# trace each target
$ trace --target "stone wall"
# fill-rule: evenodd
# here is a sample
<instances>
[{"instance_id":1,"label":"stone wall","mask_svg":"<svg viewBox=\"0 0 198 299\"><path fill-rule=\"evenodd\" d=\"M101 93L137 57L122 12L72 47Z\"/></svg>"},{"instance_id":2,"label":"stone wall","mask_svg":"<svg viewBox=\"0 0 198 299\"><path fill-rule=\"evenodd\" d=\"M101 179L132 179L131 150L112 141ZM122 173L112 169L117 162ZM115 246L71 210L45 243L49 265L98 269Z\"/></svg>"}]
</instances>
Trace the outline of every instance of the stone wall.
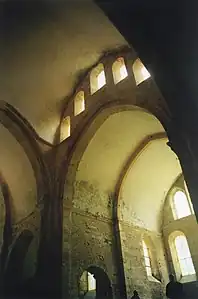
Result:
<instances>
[{"instance_id":1,"label":"stone wall","mask_svg":"<svg viewBox=\"0 0 198 299\"><path fill-rule=\"evenodd\" d=\"M89 89L89 73L84 81L80 83L75 93L68 101L63 116L71 118L71 136L60 145L59 156L72 157L69 166L65 164L67 170L63 200L63 247L62 276L62 288L63 298L74 299L78 298L80 277L89 266L98 266L106 272L112 284L114 299L122 298L120 292L124 295L126 289L128 298L132 297L132 291L136 288L143 299L151 298L156 299L163 298L164 288L168 275L163 244L161 234L156 231L147 230L143 227L134 226L134 222L123 219L120 224L121 236L115 224L114 196L115 189L128 155L132 153L132 140L135 144L147 135L165 131L154 122L152 132L147 132L150 122L146 122L146 129L140 140L135 135L135 127L139 130L141 126L136 124L134 113L128 125L123 128L119 138L115 125L112 131L106 127L106 140L102 134L100 139L96 142L91 150L87 150L93 139L94 134L109 116L122 111L121 106L125 110L133 110L132 106L140 107L156 116L165 124L169 116L164 100L152 80L148 80L136 87L132 67L136 54L123 55L126 59L126 65L129 76L118 84L113 84L112 65L117 56L113 57L106 57L100 61L104 66L106 74L106 85L91 96ZM141 240L143 236L149 238L152 244L152 255L155 260L155 266L158 279L149 280L146 274ZM75 95L82 89L85 93L86 107L85 111L76 117L73 112ZM116 173L114 167L121 155L112 151L110 145L114 149L118 147L118 139L121 145L120 147L123 151L123 136L127 131L129 135L124 137L129 142L128 150L123 156L123 160ZM108 136L113 136L115 130L115 138L111 140ZM107 176L109 168L112 172L111 176ZM113 162L109 165L108 158ZM105 155L106 160L100 158ZM107 143L102 147L104 140ZM132 218L130 212L128 216Z\"/></svg>"},{"instance_id":2,"label":"stone wall","mask_svg":"<svg viewBox=\"0 0 198 299\"><path fill-rule=\"evenodd\" d=\"M113 234L112 213L111 199L107 193L106 194L95 185L85 181L79 181L74 184L74 189L73 208L70 210L64 209L64 217L63 224L64 228L63 247L63 297L78 298L79 294L79 288L80 278L83 272L91 266L99 267L105 271L111 282L114 295L118 292L118 288L116 262L116 258L114 253L115 239Z\"/></svg>"},{"instance_id":3,"label":"stone wall","mask_svg":"<svg viewBox=\"0 0 198 299\"><path fill-rule=\"evenodd\" d=\"M134 289L138 290L140 297L144 299L149 298L163 298L164 294L164 289L168 279L168 274L164 248L162 239L161 234L155 232L149 231L143 228L131 225L122 222L120 223L121 233L121 240L123 256L125 276L128 297L129 299ZM143 254L142 242L143 238L145 241L149 240L148 243L151 255L152 270L156 273L156 279L153 277L152 279L147 277Z\"/></svg>"},{"instance_id":4,"label":"stone wall","mask_svg":"<svg viewBox=\"0 0 198 299\"><path fill-rule=\"evenodd\" d=\"M63 226L64 226L63 247L63 298L78 298L80 278L83 272L90 266L98 266L106 272L111 282L114 298L120 298L119 288L126 288L127 294L127 298L130 298L134 289L138 290L142 299L152 298L155 299L163 298L165 285L168 279L168 274L162 238L161 234L144 229L122 221L120 224L121 249L122 255L119 255L120 249L117 240L119 236L115 234L114 225L112 215L113 197L98 188L94 187L90 182L83 181L74 183L74 190L73 207L68 207L65 203ZM150 238L152 256L155 261L155 267L157 270L158 279L149 280L147 276L144 261L142 245L142 238ZM118 265L123 262L125 281L126 286L122 285L120 278L120 273L121 269Z\"/></svg>"},{"instance_id":5,"label":"stone wall","mask_svg":"<svg viewBox=\"0 0 198 299\"><path fill-rule=\"evenodd\" d=\"M184 283L184 288L187 294L193 298L197 298L197 292L198 286L197 279L197 275L190 276L188 277L180 278L180 273L178 273L174 266L173 258L170 247L169 240L169 236L173 233L178 231L183 233L186 236L191 255L195 270L196 273L198 273L198 240L195 236L195 231L196 233L198 229L198 225L195 214L193 214L183 218L175 220L173 214L171 206L171 200L174 193L175 188L179 188L185 192L185 189L183 176L181 176L176 182L171 189L167 196L164 208L163 231L163 236L164 244L166 251L167 260L170 273L174 273L176 275L177 279Z\"/></svg>"},{"instance_id":6,"label":"stone wall","mask_svg":"<svg viewBox=\"0 0 198 299\"><path fill-rule=\"evenodd\" d=\"M88 216L85 212L75 209L70 213L71 224L71 228L65 226L65 231L70 230L70 241L66 236L64 239L64 256L65 258L63 282L63 287L69 287L70 291L69 298L78 298L79 285L80 277L85 269L93 265L102 268L108 275L112 285L114 298L118 298L119 276L117 265L117 260L115 237L113 234L113 222L102 217ZM134 289L137 289L142 299L151 298L155 299L163 298L164 287L168 280L168 274L163 245L161 235L151 231L147 231L139 227L129 226L121 223L121 239L127 295L129 299ZM152 251L156 259L161 281L154 280L150 282L147 276L144 262L142 246L142 236L149 236L154 244ZM68 258L67 253L68 245L70 249L70 257ZM65 282L69 280L67 285Z\"/></svg>"},{"instance_id":7,"label":"stone wall","mask_svg":"<svg viewBox=\"0 0 198 299\"><path fill-rule=\"evenodd\" d=\"M183 177L181 176L174 185L171 189L167 197L164 208L163 231L163 237L167 254L168 263L171 271L174 273L175 271L173 265L171 254L169 246L168 241L170 234L176 231L181 231L186 236L193 261L195 268L197 274L198 272L198 239L194 238L194 233L198 228L198 224L195 215L193 214L183 218L175 220L173 214L171 206L171 201L173 193L176 187L177 188L178 188L185 191L184 182Z\"/></svg>"},{"instance_id":8,"label":"stone wall","mask_svg":"<svg viewBox=\"0 0 198 299\"><path fill-rule=\"evenodd\" d=\"M117 294L117 282L116 263L113 250L114 244L114 237L112 233L112 222L104 218L100 217L88 216L85 212L75 209L70 213L72 227L64 227L65 231L70 231L70 240L66 237L64 240L63 256L66 258L65 262L66 262L64 271L63 282L63 287L70 289L70 298L78 298L79 292L79 284L82 273L90 266L96 266L102 268L108 276L111 282L114 294ZM70 255L68 258L67 254L68 246L70 250ZM66 281L68 281L68 286L66 282Z\"/></svg>"},{"instance_id":9,"label":"stone wall","mask_svg":"<svg viewBox=\"0 0 198 299\"><path fill-rule=\"evenodd\" d=\"M175 272L172 260L172 258L168 241L170 234L176 231L181 231L186 236L191 254L193 261L196 273L198 273L198 240L194 236L196 230L197 232L198 226L195 215L191 215L184 218L176 220L163 227L163 233L165 245L167 252L167 257L171 272Z\"/></svg>"}]
</instances>

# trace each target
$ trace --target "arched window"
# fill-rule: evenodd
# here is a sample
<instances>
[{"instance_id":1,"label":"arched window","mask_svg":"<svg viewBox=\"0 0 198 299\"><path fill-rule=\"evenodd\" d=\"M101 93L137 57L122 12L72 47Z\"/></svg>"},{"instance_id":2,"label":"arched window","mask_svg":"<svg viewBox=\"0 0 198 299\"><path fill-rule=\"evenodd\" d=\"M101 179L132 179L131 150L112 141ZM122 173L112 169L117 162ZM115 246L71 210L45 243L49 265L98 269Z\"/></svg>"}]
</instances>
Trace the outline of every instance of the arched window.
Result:
<instances>
[{"instance_id":1,"label":"arched window","mask_svg":"<svg viewBox=\"0 0 198 299\"><path fill-rule=\"evenodd\" d=\"M113 297L111 283L107 274L100 268L96 266L90 266L88 269L83 272L80 278L79 285L79 298L105 298L112 299Z\"/></svg>"},{"instance_id":2,"label":"arched window","mask_svg":"<svg viewBox=\"0 0 198 299\"><path fill-rule=\"evenodd\" d=\"M184 235L180 235L176 237L174 242L180 267L181 273L182 276L191 275L195 274L195 270L190 252L186 238Z\"/></svg>"},{"instance_id":3,"label":"arched window","mask_svg":"<svg viewBox=\"0 0 198 299\"><path fill-rule=\"evenodd\" d=\"M180 191L176 191L173 196L173 203L172 207L174 216L175 219L179 219L190 215L192 214L188 199L186 195L183 191L179 190Z\"/></svg>"},{"instance_id":4,"label":"arched window","mask_svg":"<svg viewBox=\"0 0 198 299\"><path fill-rule=\"evenodd\" d=\"M144 259L146 270L147 276L152 276L151 261L149 249L146 244L144 240L142 241L143 249Z\"/></svg>"},{"instance_id":5,"label":"arched window","mask_svg":"<svg viewBox=\"0 0 198 299\"><path fill-rule=\"evenodd\" d=\"M98 66L93 69L90 75L90 80L91 94L95 93L95 92L103 87L106 83L106 79L104 69L104 67L102 63L101 62Z\"/></svg>"},{"instance_id":6,"label":"arched window","mask_svg":"<svg viewBox=\"0 0 198 299\"><path fill-rule=\"evenodd\" d=\"M61 125L60 140L62 141L70 136L70 116L68 116L64 118Z\"/></svg>"},{"instance_id":7,"label":"arched window","mask_svg":"<svg viewBox=\"0 0 198 299\"><path fill-rule=\"evenodd\" d=\"M117 58L115 62L113 63L112 68L114 83L116 84L126 78L128 75L124 60L122 57L118 57L120 58Z\"/></svg>"},{"instance_id":8,"label":"arched window","mask_svg":"<svg viewBox=\"0 0 198 299\"><path fill-rule=\"evenodd\" d=\"M136 85L138 85L150 77L150 73L148 71L142 63L140 59L139 58L134 62L133 67L133 71L136 83Z\"/></svg>"},{"instance_id":9,"label":"arched window","mask_svg":"<svg viewBox=\"0 0 198 299\"><path fill-rule=\"evenodd\" d=\"M191 211L192 214L194 214L194 210L190 195L188 189L186 182L184 180L184 185L186 196L187 196Z\"/></svg>"},{"instance_id":10,"label":"arched window","mask_svg":"<svg viewBox=\"0 0 198 299\"><path fill-rule=\"evenodd\" d=\"M85 91L81 91L77 93L74 100L74 115L76 116L85 110L84 92Z\"/></svg>"}]
</instances>

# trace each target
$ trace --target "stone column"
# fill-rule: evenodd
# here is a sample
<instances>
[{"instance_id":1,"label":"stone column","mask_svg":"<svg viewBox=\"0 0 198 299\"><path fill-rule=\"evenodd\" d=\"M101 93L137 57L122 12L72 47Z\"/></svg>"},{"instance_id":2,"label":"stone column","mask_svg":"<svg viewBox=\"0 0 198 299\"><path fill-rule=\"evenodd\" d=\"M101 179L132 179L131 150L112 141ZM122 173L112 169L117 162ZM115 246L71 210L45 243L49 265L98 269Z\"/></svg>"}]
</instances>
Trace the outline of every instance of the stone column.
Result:
<instances>
[{"instance_id":1,"label":"stone column","mask_svg":"<svg viewBox=\"0 0 198 299\"><path fill-rule=\"evenodd\" d=\"M62 249L63 253L62 262L62 298L68 298L68 299L72 298L71 295L71 279L72 281L71 274L71 228L71 203L65 202L63 205L63 216L64 214L63 221L63 240Z\"/></svg>"},{"instance_id":2,"label":"stone column","mask_svg":"<svg viewBox=\"0 0 198 299\"><path fill-rule=\"evenodd\" d=\"M180 123L176 122L172 124L167 133L169 138L168 144L178 157L181 165L186 183L190 194L196 217L198 218L198 132L196 129L195 132L184 129Z\"/></svg>"}]
</instances>

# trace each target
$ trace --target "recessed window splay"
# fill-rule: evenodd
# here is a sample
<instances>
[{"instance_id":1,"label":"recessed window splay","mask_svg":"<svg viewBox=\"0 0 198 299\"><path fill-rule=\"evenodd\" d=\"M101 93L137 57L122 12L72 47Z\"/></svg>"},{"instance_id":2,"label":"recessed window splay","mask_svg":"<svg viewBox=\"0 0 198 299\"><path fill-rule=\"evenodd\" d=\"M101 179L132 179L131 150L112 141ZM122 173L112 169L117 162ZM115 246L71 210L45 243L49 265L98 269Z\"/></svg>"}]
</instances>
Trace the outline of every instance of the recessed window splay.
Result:
<instances>
[{"instance_id":1,"label":"recessed window splay","mask_svg":"<svg viewBox=\"0 0 198 299\"><path fill-rule=\"evenodd\" d=\"M60 140L62 141L67 138L69 137L71 132L69 131L71 130L70 125L70 116L68 116L64 118L62 122L61 127Z\"/></svg>"},{"instance_id":2,"label":"recessed window splay","mask_svg":"<svg viewBox=\"0 0 198 299\"><path fill-rule=\"evenodd\" d=\"M101 62L98 66L93 69L90 75L90 82L91 94L95 93L95 92L103 87L106 83L106 79L105 74L104 67L102 63Z\"/></svg>"},{"instance_id":3,"label":"recessed window splay","mask_svg":"<svg viewBox=\"0 0 198 299\"><path fill-rule=\"evenodd\" d=\"M118 83L127 77L128 75L124 60L122 57L118 57L120 58L117 58L115 62L113 63L112 67L114 83L116 84Z\"/></svg>"},{"instance_id":4,"label":"recessed window splay","mask_svg":"<svg viewBox=\"0 0 198 299\"><path fill-rule=\"evenodd\" d=\"M84 91L81 91L77 93L74 100L74 115L76 116L83 112L85 109Z\"/></svg>"},{"instance_id":5,"label":"recessed window splay","mask_svg":"<svg viewBox=\"0 0 198 299\"><path fill-rule=\"evenodd\" d=\"M134 62L133 67L133 71L136 83L136 85L138 85L149 78L150 76L150 74L143 64L139 58Z\"/></svg>"},{"instance_id":6,"label":"recessed window splay","mask_svg":"<svg viewBox=\"0 0 198 299\"><path fill-rule=\"evenodd\" d=\"M175 219L179 219L190 215L192 214L191 211L187 196L186 195L183 191L176 191L173 197L173 211L174 217Z\"/></svg>"},{"instance_id":7,"label":"recessed window splay","mask_svg":"<svg viewBox=\"0 0 198 299\"><path fill-rule=\"evenodd\" d=\"M182 276L191 275L195 274L195 269L193 264L192 259L188 245L186 238L184 235L180 235L175 238L175 245L177 253L179 263L181 271Z\"/></svg>"},{"instance_id":8,"label":"recessed window splay","mask_svg":"<svg viewBox=\"0 0 198 299\"><path fill-rule=\"evenodd\" d=\"M149 250L149 249L146 244L144 240L142 241L143 249L144 259L146 270L147 276L152 276L151 263L150 255Z\"/></svg>"}]
</instances>

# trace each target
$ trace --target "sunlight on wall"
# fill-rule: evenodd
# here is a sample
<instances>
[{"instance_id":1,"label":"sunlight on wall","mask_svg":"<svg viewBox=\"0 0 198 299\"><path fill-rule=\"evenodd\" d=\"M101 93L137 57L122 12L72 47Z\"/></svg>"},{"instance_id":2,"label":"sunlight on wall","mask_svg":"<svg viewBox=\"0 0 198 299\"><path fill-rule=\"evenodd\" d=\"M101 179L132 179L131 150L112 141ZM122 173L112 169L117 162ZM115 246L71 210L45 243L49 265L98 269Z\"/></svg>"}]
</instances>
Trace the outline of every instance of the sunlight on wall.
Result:
<instances>
[{"instance_id":1,"label":"sunlight on wall","mask_svg":"<svg viewBox=\"0 0 198 299\"><path fill-rule=\"evenodd\" d=\"M98 89L102 88L106 83L106 80L104 71L101 71L97 77L97 85Z\"/></svg>"},{"instance_id":2,"label":"sunlight on wall","mask_svg":"<svg viewBox=\"0 0 198 299\"><path fill-rule=\"evenodd\" d=\"M178 191L174 194L173 199L173 210L174 218L177 219L178 219L191 215L191 211L189 203L187 197L184 192L180 191Z\"/></svg>"},{"instance_id":3,"label":"sunlight on wall","mask_svg":"<svg viewBox=\"0 0 198 299\"><path fill-rule=\"evenodd\" d=\"M143 251L145 264L147 275L148 276L152 276L151 263L150 255L149 253L149 249L146 244L144 240L142 242L143 247Z\"/></svg>"},{"instance_id":4,"label":"sunlight on wall","mask_svg":"<svg viewBox=\"0 0 198 299\"><path fill-rule=\"evenodd\" d=\"M189 193L187 185L185 181L184 182L184 186L185 190L188 200L192 214L195 214L193 205L191 200L190 193Z\"/></svg>"},{"instance_id":5,"label":"sunlight on wall","mask_svg":"<svg viewBox=\"0 0 198 299\"><path fill-rule=\"evenodd\" d=\"M138 85L149 78L150 77L150 73L148 71L142 63L140 59L139 58L134 62L133 67L133 71L136 83L136 85Z\"/></svg>"},{"instance_id":6,"label":"sunlight on wall","mask_svg":"<svg viewBox=\"0 0 198 299\"><path fill-rule=\"evenodd\" d=\"M103 87L106 83L106 79L104 69L104 67L102 63L101 62L98 66L93 69L90 75L90 80L91 94L95 93L95 92Z\"/></svg>"},{"instance_id":7,"label":"sunlight on wall","mask_svg":"<svg viewBox=\"0 0 198 299\"><path fill-rule=\"evenodd\" d=\"M96 280L93 275L94 274L92 274L88 272L88 289L89 291L96 290Z\"/></svg>"},{"instance_id":8,"label":"sunlight on wall","mask_svg":"<svg viewBox=\"0 0 198 299\"><path fill-rule=\"evenodd\" d=\"M182 275L183 276L195 274L195 269L192 260L190 252L186 238L184 235L180 235L175 238L175 245L179 262Z\"/></svg>"},{"instance_id":9,"label":"sunlight on wall","mask_svg":"<svg viewBox=\"0 0 198 299\"><path fill-rule=\"evenodd\" d=\"M68 116L64 118L61 125L60 140L61 141L62 141L69 137L70 135L70 116Z\"/></svg>"},{"instance_id":10,"label":"sunlight on wall","mask_svg":"<svg viewBox=\"0 0 198 299\"><path fill-rule=\"evenodd\" d=\"M76 116L85 110L85 104L84 95L84 91L80 91L80 93L79 91L75 97L74 102L74 115Z\"/></svg>"},{"instance_id":11,"label":"sunlight on wall","mask_svg":"<svg viewBox=\"0 0 198 299\"><path fill-rule=\"evenodd\" d=\"M112 68L114 83L116 84L118 83L127 77L128 75L124 60L122 57L118 57L120 58L117 58L115 62L113 63Z\"/></svg>"}]
</instances>

